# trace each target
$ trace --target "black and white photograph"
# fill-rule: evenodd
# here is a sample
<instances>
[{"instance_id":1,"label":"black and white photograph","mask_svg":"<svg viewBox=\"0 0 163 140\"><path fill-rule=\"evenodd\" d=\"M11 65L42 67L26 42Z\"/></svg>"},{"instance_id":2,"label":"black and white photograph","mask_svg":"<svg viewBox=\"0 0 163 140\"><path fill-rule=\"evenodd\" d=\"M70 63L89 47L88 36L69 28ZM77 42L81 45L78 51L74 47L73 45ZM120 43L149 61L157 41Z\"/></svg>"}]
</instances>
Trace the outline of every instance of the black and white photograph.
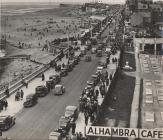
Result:
<instances>
[{"instance_id":1,"label":"black and white photograph","mask_svg":"<svg viewBox=\"0 0 163 140\"><path fill-rule=\"evenodd\" d=\"M0 3L0 140L163 140L163 0L1 0Z\"/></svg>"}]
</instances>

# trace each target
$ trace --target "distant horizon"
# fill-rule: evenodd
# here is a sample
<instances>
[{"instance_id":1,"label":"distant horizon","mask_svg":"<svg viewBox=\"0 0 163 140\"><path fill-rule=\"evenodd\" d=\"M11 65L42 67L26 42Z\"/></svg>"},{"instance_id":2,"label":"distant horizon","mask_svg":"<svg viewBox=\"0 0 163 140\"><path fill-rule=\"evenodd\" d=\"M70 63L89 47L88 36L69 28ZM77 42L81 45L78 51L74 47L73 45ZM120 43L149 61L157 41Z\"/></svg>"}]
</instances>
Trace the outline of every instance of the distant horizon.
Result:
<instances>
[{"instance_id":1,"label":"distant horizon","mask_svg":"<svg viewBox=\"0 0 163 140\"><path fill-rule=\"evenodd\" d=\"M92 3L97 1L99 0L81 0L83 1L77 0L1 0L1 3L5 4L6 2L6 4L9 3L78 3L82 4L83 3L87 3L92 2ZM126 0L102 0L102 3L107 3L120 4L124 4Z\"/></svg>"},{"instance_id":2,"label":"distant horizon","mask_svg":"<svg viewBox=\"0 0 163 140\"><path fill-rule=\"evenodd\" d=\"M32 3L44 3L46 4L51 3L49 4L56 3L56 4L63 3L75 3L73 4L77 3L80 4L92 2L92 3L97 1L99 0L82 0L82 2L79 0L1 0L1 4L11 4L18 3L16 4L21 3L19 4L23 3L21 4L25 3L23 4ZM100 0L103 2L101 3L112 4L123 4L127 1L125 0ZM153 0L154 2L157 1L162 1L163 3L163 0Z\"/></svg>"}]
</instances>

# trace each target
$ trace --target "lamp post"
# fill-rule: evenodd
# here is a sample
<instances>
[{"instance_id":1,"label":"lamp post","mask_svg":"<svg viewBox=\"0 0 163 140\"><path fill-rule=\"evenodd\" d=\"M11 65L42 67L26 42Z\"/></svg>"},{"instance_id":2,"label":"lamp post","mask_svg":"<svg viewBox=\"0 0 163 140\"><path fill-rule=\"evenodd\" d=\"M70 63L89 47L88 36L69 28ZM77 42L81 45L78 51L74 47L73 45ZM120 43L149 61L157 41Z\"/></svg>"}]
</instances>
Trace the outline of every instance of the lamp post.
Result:
<instances>
[{"instance_id":1,"label":"lamp post","mask_svg":"<svg viewBox=\"0 0 163 140\"><path fill-rule=\"evenodd\" d=\"M69 60L69 54L70 56L69 51L69 32L68 35L68 62Z\"/></svg>"},{"instance_id":2,"label":"lamp post","mask_svg":"<svg viewBox=\"0 0 163 140\"><path fill-rule=\"evenodd\" d=\"M10 87L10 82L11 76L10 78L11 74L10 76L10 70L9 72L8 83L8 87Z\"/></svg>"}]
</instances>

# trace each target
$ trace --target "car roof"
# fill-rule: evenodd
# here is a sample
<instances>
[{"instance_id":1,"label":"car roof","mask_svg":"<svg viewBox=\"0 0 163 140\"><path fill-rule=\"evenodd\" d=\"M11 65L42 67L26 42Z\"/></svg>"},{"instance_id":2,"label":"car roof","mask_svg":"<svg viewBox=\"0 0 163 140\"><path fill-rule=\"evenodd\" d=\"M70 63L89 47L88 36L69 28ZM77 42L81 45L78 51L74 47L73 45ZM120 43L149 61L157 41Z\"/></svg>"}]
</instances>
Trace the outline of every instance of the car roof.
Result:
<instances>
[{"instance_id":1,"label":"car roof","mask_svg":"<svg viewBox=\"0 0 163 140\"><path fill-rule=\"evenodd\" d=\"M89 83L91 83L95 80L91 79L90 79L86 82Z\"/></svg>"},{"instance_id":2,"label":"car roof","mask_svg":"<svg viewBox=\"0 0 163 140\"><path fill-rule=\"evenodd\" d=\"M45 82L49 82L53 81L53 79L49 79Z\"/></svg>"},{"instance_id":3,"label":"car roof","mask_svg":"<svg viewBox=\"0 0 163 140\"><path fill-rule=\"evenodd\" d=\"M67 118L64 117L66 116L61 116L59 120L60 124L62 122L63 123L64 121L64 123L69 121L69 119Z\"/></svg>"},{"instance_id":4,"label":"car roof","mask_svg":"<svg viewBox=\"0 0 163 140\"><path fill-rule=\"evenodd\" d=\"M90 76L92 77L98 77L98 75L97 74L93 74L93 75Z\"/></svg>"},{"instance_id":5,"label":"car roof","mask_svg":"<svg viewBox=\"0 0 163 140\"><path fill-rule=\"evenodd\" d=\"M44 88L46 86L43 85L39 85L41 86L37 86L36 88Z\"/></svg>"},{"instance_id":6,"label":"car roof","mask_svg":"<svg viewBox=\"0 0 163 140\"><path fill-rule=\"evenodd\" d=\"M10 117L10 115L5 115L7 116L0 116L0 122L3 122L5 119Z\"/></svg>"},{"instance_id":7,"label":"car roof","mask_svg":"<svg viewBox=\"0 0 163 140\"><path fill-rule=\"evenodd\" d=\"M51 77L59 76L59 74L55 74L53 75L48 76Z\"/></svg>"},{"instance_id":8,"label":"car roof","mask_svg":"<svg viewBox=\"0 0 163 140\"><path fill-rule=\"evenodd\" d=\"M66 110L76 110L78 108L75 106L68 105L70 106L66 106Z\"/></svg>"},{"instance_id":9,"label":"car roof","mask_svg":"<svg viewBox=\"0 0 163 140\"><path fill-rule=\"evenodd\" d=\"M102 66L98 66L97 69L103 69L103 67Z\"/></svg>"},{"instance_id":10,"label":"car roof","mask_svg":"<svg viewBox=\"0 0 163 140\"><path fill-rule=\"evenodd\" d=\"M63 85L58 84L54 86L56 87L54 88L58 87L61 87Z\"/></svg>"},{"instance_id":11,"label":"car roof","mask_svg":"<svg viewBox=\"0 0 163 140\"><path fill-rule=\"evenodd\" d=\"M10 116L8 115L6 116L0 116L0 120L3 119L7 118L8 117Z\"/></svg>"},{"instance_id":12,"label":"car roof","mask_svg":"<svg viewBox=\"0 0 163 140\"><path fill-rule=\"evenodd\" d=\"M50 134L48 135L53 136L59 136L61 134L58 132L50 132Z\"/></svg>"}]
</instances>

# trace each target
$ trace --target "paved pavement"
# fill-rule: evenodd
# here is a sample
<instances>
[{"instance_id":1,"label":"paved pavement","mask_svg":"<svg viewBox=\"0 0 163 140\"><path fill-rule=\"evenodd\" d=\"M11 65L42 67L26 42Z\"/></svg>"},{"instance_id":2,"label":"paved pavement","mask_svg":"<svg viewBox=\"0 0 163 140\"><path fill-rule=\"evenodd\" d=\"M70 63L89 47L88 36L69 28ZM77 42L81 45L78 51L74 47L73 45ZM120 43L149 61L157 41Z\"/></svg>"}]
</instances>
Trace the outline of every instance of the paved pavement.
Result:
<instances>
[{"instance_id":1,"label":"paved pavement","mask_svg":"<svg viewBox=\"0 0 163 140\"><path fill-rule=\"evenodd\" d=\"M80 133L84 134L85 122L84 118L84 114L82 113L80 113L78 118L76 122L77 127L76 128L76 132L82 132ZM108 77L111 73L114 77L114 72L115 74L117 64L115 63L110 62L112 63L108 64L106 69L108 73ZM98 104L100 107L103 102L104 98L103 99L100 93L98 97ZM109 58L113 59L111 58L116 57L118 59L120 54L119 50L115 55L110 55L112 56ZM96 86L95 90L98 89L99 91L99 94L100 92L99 87L100 86ZM89 121L88 120L88 125L92 125L93 124ZM107 92L110 84L106 87L106 90ZM113 119L111 123L115 121ZM110 80L109 83L111 82Z\"/></svg>"}]
</instances>

